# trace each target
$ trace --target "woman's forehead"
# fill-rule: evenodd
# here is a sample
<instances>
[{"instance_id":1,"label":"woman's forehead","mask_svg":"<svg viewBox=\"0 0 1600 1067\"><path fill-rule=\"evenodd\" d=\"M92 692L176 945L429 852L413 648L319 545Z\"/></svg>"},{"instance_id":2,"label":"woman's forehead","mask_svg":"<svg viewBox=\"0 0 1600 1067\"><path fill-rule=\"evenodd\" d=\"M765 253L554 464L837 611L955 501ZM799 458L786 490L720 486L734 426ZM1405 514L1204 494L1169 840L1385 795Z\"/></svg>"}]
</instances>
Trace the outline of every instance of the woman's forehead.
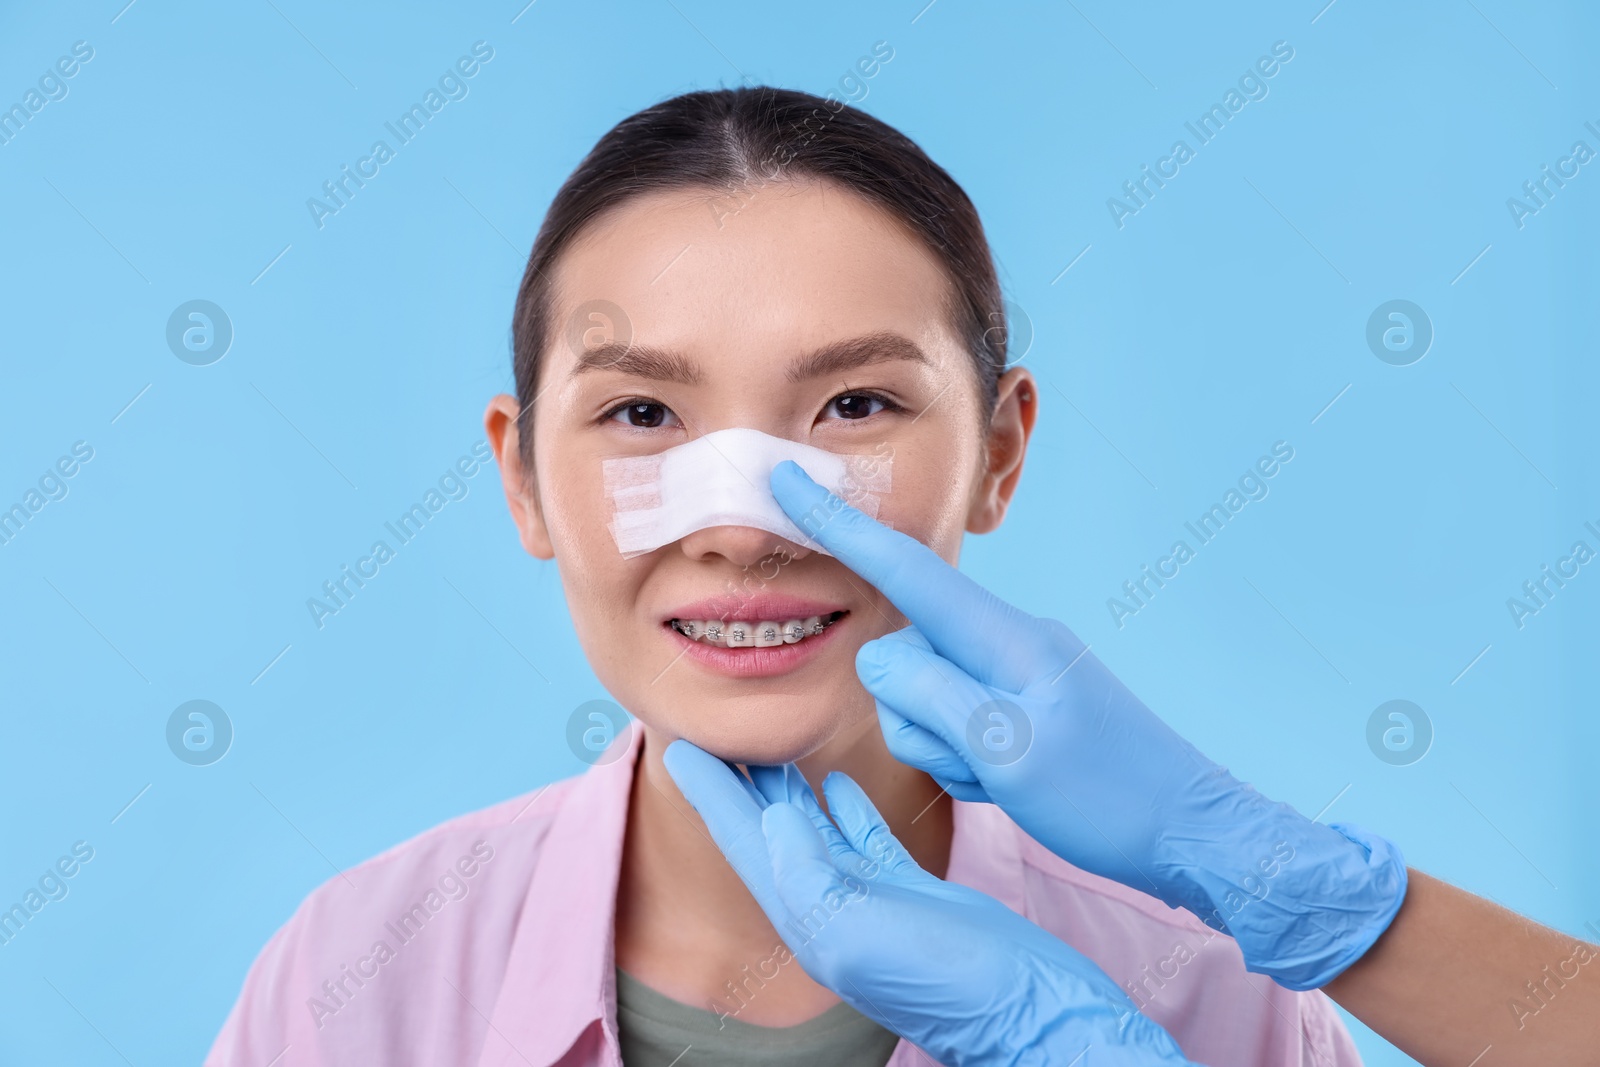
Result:
<instances>
[{"instance_id":1,"label":"woman's forehead","mask_svg":"<svg viewBox=\"0 0 1600 1067\"><path fill-rule=\"evenodd\" d=\"M782 340L786 347L814 347L849 334L899 332L936 351L953 342L946 316L952 284L939 261L917 236L885 210L833 184L776 182L746 187L736 193L699 188L667 190L633 197L593 221L557 260L551 321L578 329L563 332L582 337L592 306L610 305L600 324L616 333L667 347L767 346ZM575 361L581 352L557 351L557 362Z\"/></svg>"}]
</instances>

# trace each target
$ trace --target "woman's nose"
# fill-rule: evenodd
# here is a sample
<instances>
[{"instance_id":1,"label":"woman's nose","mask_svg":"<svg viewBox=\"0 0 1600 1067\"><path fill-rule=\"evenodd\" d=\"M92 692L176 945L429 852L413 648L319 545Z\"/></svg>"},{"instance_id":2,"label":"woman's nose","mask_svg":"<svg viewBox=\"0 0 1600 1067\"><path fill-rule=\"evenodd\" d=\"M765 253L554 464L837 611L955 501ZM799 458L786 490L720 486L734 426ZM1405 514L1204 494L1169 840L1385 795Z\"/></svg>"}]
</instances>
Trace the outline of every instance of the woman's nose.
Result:
<instances>
[{"instance_id":1,"label":"woman's nose","mask_svg":"<svg viewBox=\"0 0 1600 1067\"><path fill-rule=\"evenodd\" d=\"M707 561L719 556L741 568L753 567L771 559L783 564L811 555L814 550L803 547L788 539L761 529L747 526L726 525L710 527L692 532L679 541L681 549L688 558L698 561Z\"/></svg>"}]
</instances>

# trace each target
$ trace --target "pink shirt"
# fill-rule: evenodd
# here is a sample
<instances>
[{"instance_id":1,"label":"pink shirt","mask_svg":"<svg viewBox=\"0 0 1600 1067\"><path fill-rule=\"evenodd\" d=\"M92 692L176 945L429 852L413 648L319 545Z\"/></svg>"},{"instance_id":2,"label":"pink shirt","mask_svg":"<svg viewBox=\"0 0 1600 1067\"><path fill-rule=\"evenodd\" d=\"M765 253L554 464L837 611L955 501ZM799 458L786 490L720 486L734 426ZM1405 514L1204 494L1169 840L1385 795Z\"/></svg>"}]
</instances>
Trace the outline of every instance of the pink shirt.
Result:
<instances>
[{"instance_id":1,"label":"pink shirt","mask_svg":"<svg viewBox=\"0 0 1600 1067\"><path fill-rule=\"evenodd\" d=\"M631 782L642 734L635 730L625 757L520 797L450 820L327 881L312 892L263 948L206 1060L207 1067L327 1067L355 1064L480 1067L620 1064L616 1027L613 916ZM1321 992L1297 993L1245 971L1237 946L1187 913L1062 862L1027 836L996 807L956 802L949 879L988 893L1090 956L1177 1039L1190 1059L1216 1067L1358 1067L1361 1061L1331 1002ZM903 1040L889 1062L894 1067L929 1061Z\"/></svg>"}]
</instances>

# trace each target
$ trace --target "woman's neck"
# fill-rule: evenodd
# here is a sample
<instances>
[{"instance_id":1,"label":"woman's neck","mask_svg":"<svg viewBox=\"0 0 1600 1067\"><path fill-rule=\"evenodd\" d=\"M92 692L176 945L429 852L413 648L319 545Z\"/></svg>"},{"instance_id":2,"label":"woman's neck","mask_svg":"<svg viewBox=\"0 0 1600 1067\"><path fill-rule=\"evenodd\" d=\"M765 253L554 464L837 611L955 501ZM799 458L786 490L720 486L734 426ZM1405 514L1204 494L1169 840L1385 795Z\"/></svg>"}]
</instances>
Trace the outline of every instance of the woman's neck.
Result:
<instances>
[{"instance_id":1,"label":"woman's neck","mask_svg":"<svg viewBox=\"0 0 1600 1067\"><path fill-rule=\"evenodd\" d=\"M634 776L615 917L616 963L625 972L673 999L758 1025L789 1026L814 1017L839 999L812 981L782 949L783 941L711 839L700 817L679 791L661 761L668 739L647 727ZM885 747L873 716L849 735L840 737L797 765L821 798L820 780L835 769L850 775L867 792L896 836L921 866L942 877L948 866L953 823L951 799L925 774L896 762Z\"/></svg>"}]
</instances>

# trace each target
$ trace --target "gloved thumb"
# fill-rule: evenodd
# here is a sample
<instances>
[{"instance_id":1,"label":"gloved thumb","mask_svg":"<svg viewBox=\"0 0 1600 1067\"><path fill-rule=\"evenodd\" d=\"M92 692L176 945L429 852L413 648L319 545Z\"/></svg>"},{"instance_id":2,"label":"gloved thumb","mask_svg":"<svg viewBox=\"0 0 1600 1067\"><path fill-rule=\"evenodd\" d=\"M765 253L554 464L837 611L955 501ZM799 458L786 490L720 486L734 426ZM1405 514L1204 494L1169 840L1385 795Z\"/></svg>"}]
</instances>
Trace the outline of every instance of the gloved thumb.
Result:
<instances>
[{"instance_id":1,"label":"gloved thumb","mask_svg":"<svg viewBox=\"0 0 1600 1067\"><path fill-rule=\"evenodd\" d=\"M973 759L967 735L969 721L977 710L994 702L996 694L949 660L917 645L892 636L868 641L856 652L857 677L879 703L933 736L970 768L982 765ZM934 759L940 755L934 747L902 732L901 744L921 759ZM954 768L942 767L935 775L956 780L976 780L971 770L958 776L949 772Z\"/></svg>"},{"instance_id":2,"label":"gloved thumb","mask_svg":"<svg viewBox=\"0 0 1600 1067\"><path fill-rule=\"evenodd\" d=\"M936 735L878 701L875 707L886 746L895 759L902 763L928 773L958 799L974 802L989 802L990 799L966 761L952 748Z\"/></svg>"}]
</instances>

